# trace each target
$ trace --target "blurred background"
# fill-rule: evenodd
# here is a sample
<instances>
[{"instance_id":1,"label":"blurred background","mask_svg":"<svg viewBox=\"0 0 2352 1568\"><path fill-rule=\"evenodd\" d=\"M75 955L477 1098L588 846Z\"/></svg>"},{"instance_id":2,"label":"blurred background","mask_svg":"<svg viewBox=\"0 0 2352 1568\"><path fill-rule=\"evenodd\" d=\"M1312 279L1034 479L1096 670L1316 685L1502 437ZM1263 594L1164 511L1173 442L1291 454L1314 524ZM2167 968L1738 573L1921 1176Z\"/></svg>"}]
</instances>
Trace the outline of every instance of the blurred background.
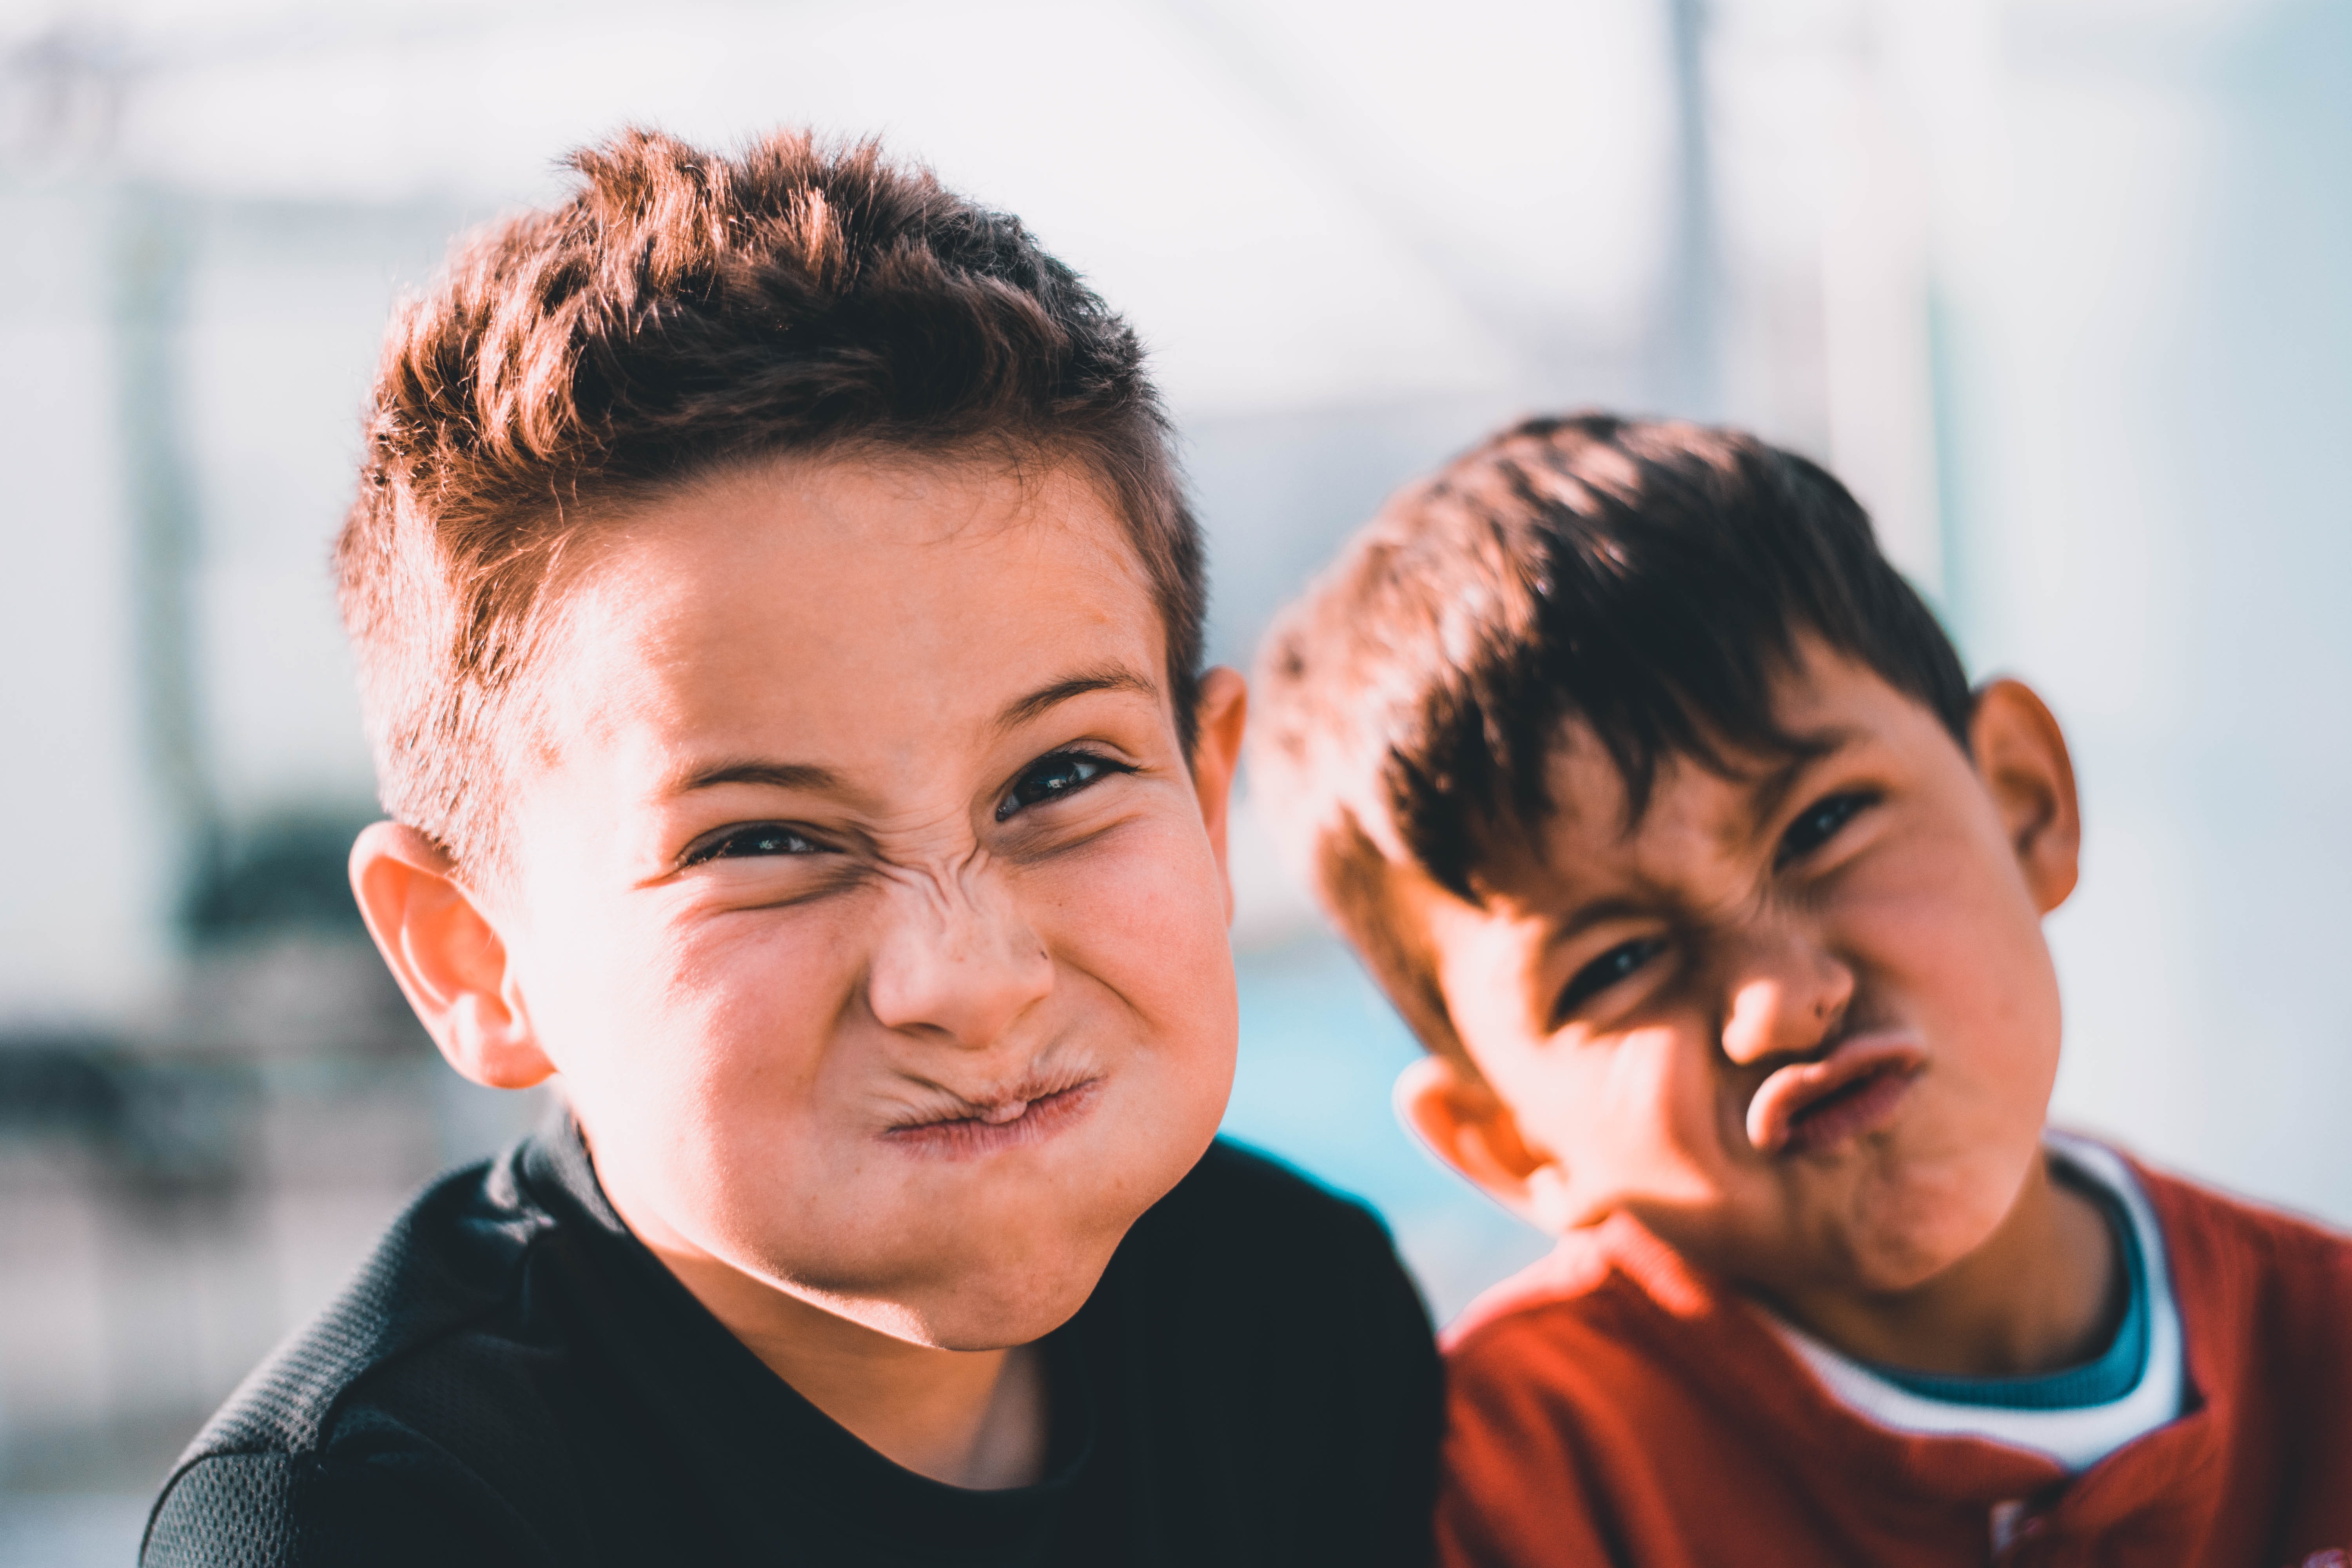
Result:
<instances>
[{"instance_id":1,"label":"blurred background","mask_svg":"<svg viewBox=\"0 0 2352 1568\"><path fill-rule=\"evenodd\" d=\"M1440 8L1335 0L1087 0L1087 4L168 0L47 5L0 4L0 1563L124 1563L172 1455L247 1368L327 1298L417 1183L530 1127L545 1104L467 1087L439 1064L366 944L343 887L342 855L373 790L324 556L352 483L359 408L390 300L428 278L455 230L559 193L558 154L632 118L724 144L781 121L870 132L1027 222L1140 325L1180 417L1215 570L1214 657L1244 665L1270 613L1392 487L1517 413L1591 404L1734 421L1828 461L1854 486L1971 662L2036 681L2073 732L2089 826L2083 891L2051 921L2070 1009L2058 1117L2241 1192L2352 1224L2352 1026L2344 1005L2352 757L2352 5L2323 0L1462 0ZM1230 1129L1382 1208L1442 1319L1540 1245L1433 1165L1396 1126L1386 1087L1413 1047L1256 838L1244 811L1236 854L1244 1040Z\"/></svg>"}]
</instances>

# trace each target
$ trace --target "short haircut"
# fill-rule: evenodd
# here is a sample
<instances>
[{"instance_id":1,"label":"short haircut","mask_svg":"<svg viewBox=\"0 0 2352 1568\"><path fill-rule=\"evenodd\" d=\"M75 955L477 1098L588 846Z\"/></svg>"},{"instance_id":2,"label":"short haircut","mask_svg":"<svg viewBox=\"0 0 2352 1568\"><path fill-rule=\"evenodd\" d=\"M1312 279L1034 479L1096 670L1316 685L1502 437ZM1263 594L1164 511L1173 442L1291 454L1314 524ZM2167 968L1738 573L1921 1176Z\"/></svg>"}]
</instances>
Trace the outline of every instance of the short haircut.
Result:
<instances>
[{"instance_id":1,"label":"short haircut","mask_svg":"<svg viewBox=\"0 0 2352 1568\"><path fill-rule=\"evenodd\" d=\"M1727 775L1746 757L1802 754L1805 742L1776 727L1770 689L1807 631L1923 704L1966 750L1972 700L1959 658L1929 608L1879 551L1864 511L1820 466L1736 431L1589 415L1529 420L1505 430L1392 499L1269 633L1259 659L1253 791L1304 858L1322 902L1424 1041L1435 1049L1452 1041L1451 1021L1422 938L1393 918L1391 875L1402 864L1475 905L1481 858L1528 835L1550 809L1545 769L1570 720L1586 723L1623 779L1635 824L1645 811L1661 759L1678 754Z\"/></svg>"},{"instance_id":2,"label":"short haircut","mask_svg":"<svg viewBox=\"0 0 2352 1568\"><path fill-rule=\"evenodd\" d=\"M384 807L471 868L495 864L500 853L499 736L513 730L523 678L550 626L564 560L579 530L718 469L768 458L918 456L1077 467L1119 514L1164 625L1169 695L1186 750L1192 742L1206 595L1202 546L1171 450L1171 430L1133 331L1012 218L948 192L927 170L891 163L872 142L829 148L805 133L779 133L723 157L663 134L631 129L568 160L580 183L561 205L491 225L457 243L446 274L394 319L367 413L360 491L334 550L340 602L354 646Z\"/></svg>"}]
</instances>

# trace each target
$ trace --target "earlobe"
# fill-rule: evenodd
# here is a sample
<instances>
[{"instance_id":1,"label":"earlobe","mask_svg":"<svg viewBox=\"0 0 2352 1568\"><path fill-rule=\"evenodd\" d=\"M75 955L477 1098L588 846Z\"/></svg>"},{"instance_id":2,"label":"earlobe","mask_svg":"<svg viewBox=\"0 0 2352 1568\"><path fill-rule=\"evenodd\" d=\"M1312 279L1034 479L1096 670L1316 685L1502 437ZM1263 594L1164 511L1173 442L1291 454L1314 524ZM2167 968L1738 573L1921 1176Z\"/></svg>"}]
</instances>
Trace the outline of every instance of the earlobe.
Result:
<instances>
[{"instance_id":1,"label":"earlobe","mask_svg":"<svg viewBox=\"0 0 2352 1568\"><path fill-rule=\"evenodd\" d=\"M465 1077L491 1088L526 1088L544 1080L556 1070L537 1045L509 970L506 943L459 879L446 853L414 827L383 821L362 830L349 859L352 886L369 931L406 997L446 1058Z\"/></svg>"},{"instance_id":2,"label":"earlobe","mask_svg":"<svg viewBox=\"0 0 2352 1568\"><path fill-rule=\"evenodd\" d=\"M2002 678L1987 683L1977 691L1969 732L1977 770L1990 793L2028 885L2042 913L2055 910L2072 892L2078 878L2081 828L2079 802L2068 748L2056 720L2034 692L2021 682Z\"/></svg>"},{"instance_id":3,"label":"earlobe","mask_svg":"<svg viewBox=\"0 0 2352 1568\"><path fill-rule=\"evenodd\" d=\"M1196 794L1221 879L1225 884L1226 918L1230 922L1234 911L1227 849L1230 799L1246 722L1247 699L1246 681L1235 669L1217 666L1203 673L1196 710L1195 737L1191 766Z\"/></svg>"},{"instance_id":4,"label":"earlobe","mask_svg":"<svg viewBox=\"0 0 2352 1568\"><path fill-rule=\"evenodd\" d=\"M1555 1235L1575 1223L1566 1211L1570 1184L1559 1163L1530 1147L1510 1110L1473 1068L1448 1057L1433 1054L1413 1061L1400 1075L1393 1092L1397 1113L1435 1156L1526 1221Z\"/></svg>"}]
</instances>

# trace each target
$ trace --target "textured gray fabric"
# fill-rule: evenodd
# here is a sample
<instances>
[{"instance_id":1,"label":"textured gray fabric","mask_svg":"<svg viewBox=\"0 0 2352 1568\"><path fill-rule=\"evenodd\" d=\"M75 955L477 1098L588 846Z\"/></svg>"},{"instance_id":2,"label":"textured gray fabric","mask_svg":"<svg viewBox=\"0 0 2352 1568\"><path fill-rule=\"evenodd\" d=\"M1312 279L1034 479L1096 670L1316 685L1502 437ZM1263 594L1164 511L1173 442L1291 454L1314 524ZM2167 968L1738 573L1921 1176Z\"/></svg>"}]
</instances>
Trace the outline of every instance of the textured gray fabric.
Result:
<instances>
[{"instance_id":1,"label":"textured gray fabric","mask_svg":"<svg viewBox=\"0 0 2352 1568\"><path fill-rule=\"evenodd\" d=\"M296 1559L296 1544L278 1525L291 1515L296 1467L303 1463L287 1453L218 1454L182 1472L151 1521L141 1563L151 1568L282 1568Z\"/></svg>"}]
</instances>

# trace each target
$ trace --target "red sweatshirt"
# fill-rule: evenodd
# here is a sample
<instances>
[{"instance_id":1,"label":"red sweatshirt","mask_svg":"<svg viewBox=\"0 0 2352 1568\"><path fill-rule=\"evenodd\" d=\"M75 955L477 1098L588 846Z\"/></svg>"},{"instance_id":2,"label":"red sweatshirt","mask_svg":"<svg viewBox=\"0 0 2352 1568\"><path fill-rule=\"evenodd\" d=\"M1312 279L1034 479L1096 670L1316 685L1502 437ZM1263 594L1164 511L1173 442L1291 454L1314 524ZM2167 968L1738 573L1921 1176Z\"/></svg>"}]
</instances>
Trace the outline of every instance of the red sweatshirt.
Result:
<instances>
[{"instance_id":1,"label":"red sweatshirt","mask_svg":"<svg viewBox=\"0 0 2352 1568\"><path fill-rule=\"evenodd\" d=\"M1879 1426L1848 1409L1822 1386L1755 1310L1697 1272L1627 1215L1568 1238L1552 1255L1485 1296L1447 1333L1450 1415L1437 1521L1442 1563L1513 1568L1770 1568L1854 1564L2248 1568L2352 1568L2334 1552L2352 1549L2352 1240L2135 1168L2164 1232L2186 1342L2186 1414L2072 1478L2051 1458L1977 1438L1913 1436Z\"/></svg>"}]
</instances>

